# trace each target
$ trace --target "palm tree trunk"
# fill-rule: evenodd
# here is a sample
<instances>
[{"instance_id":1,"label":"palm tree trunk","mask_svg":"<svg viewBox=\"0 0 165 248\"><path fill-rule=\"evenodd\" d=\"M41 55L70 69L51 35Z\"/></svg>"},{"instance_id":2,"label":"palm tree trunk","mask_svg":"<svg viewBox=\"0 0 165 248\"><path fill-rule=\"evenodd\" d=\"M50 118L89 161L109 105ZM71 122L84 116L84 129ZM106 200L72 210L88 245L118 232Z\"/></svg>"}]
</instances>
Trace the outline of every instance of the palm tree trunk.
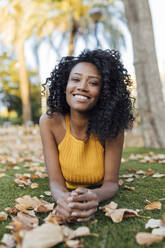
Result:
<instances>
[{"instance_id":1,"label":"palm tree trunk","mask_svg":"<svg viewBox=\"0 0 165 248\"><path fill-rule=\"evenodd\" d=\"M154 35L153 33L152 20L148 2L148 0L123 0L125 7L125 11L128 23L129 28L131 33L133 43L134 57L134 62L136 74L137 83L138 103L138 109L140 117L141 123L142 132L144 140L144 145L147 147L165 147L165 130L164 126L165 120L165 105L163 99L162 89L158 66L155 49Z\"/></svg>"},{"instance_id":2,"label":"palm tree trunk","mask_svg":"<svg viewBox=\"0 0 165 248\"><path fill-rule=\"evenodd\" d=\"M28 120L29 122L32 118L31 117L31 111L30 94L30 87L28 79L28 74L27 72L25 59L24 52L24 42L20 40L20 41L17 42L17 54L19 66L19 73L20 87L21 99L22 103L23 121L25 124Z\"/></svg>"},{"instance_id":3,"label":"palm tree trunk","mask_svg":"<svg viewBox=\"0 0 165 248\"><path fill-rule=\"evenodd\" d=\"M69 56L73 55L74 49L74 41L78 26L77 28L77 24L73 17L71 19L71 28L69 36L69 49L68 54Z\"/></svg>"}]
</instances>

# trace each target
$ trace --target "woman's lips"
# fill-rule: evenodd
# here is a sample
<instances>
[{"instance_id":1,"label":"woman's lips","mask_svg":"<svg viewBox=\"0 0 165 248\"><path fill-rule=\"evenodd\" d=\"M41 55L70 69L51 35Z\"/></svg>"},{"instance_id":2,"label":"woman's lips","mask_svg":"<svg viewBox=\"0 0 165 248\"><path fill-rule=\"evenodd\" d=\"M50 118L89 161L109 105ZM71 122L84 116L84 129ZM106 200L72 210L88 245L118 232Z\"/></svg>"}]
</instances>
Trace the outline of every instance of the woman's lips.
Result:
<instances>
[{"instance_id":1,"label":"woman's lips","mask_svg":"<svg viewBox=\"0 0 165 248\"><path fill-rule=\"evenodd\" d=\"M89 97L83 95L79 95L77 94L72 96L77 100L75 101L81 102L85 102L89 100Z\"/></svg>"}]
</instances>

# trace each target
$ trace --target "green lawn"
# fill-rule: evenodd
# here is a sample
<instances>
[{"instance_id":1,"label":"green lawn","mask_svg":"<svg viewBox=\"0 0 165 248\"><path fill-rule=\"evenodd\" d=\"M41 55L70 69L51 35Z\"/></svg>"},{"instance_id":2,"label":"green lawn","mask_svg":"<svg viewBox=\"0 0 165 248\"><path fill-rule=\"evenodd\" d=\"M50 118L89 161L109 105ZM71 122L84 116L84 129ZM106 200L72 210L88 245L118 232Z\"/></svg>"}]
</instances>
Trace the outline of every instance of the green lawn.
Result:
<instances>
[{"instance_id":1,"label":"green lawn","mask_svg":"<svg viewBox=\"0 0 165 248\"><path fill-rule=\"evenodd\" d=\"M92 236L81 238L84 244L84 248L92 247L97 248L134 248L139 247L135 240L136 233L145 231L145 224L148 220L148 219L136 217L134 218L125 219L120 223L114 223L99 210L95 215L97 222L90 221L89 223L73 224L68 224L73 229L84 224L90 228L91 232L96 234L99 236ZM124 183L120 188L119 193L112 199L118 204L118 208L122 208L141 209L140 215L149 216L156 219L160 219L165 211L165 201L161 200L162 206L162 210L144 211L145 201L146 199L150 201L157 201L161 198L165 198L165 178L154 178L151 176L144 178L141 176L130 183ZM12 168L6 172L7 176L0 178L0 211L4 211L5 207L11 206L12 207L16 198L28 194L39 197L45 191L49 190L48 182L48 178L42 179L41 178L33 180L39 184L39 188L35 189L18 187L14 180L14 173L22 173L29 172L29 169L23 167L23 163L19 163L20 170L15 170ZM138 170L147 170L149 167L158 173L165 173L165 164L157 163L147 163L143 164L136 160L130 160L121 165L120 175L131 173L126 171L127 168L134 168ZM132 153L136 154L145 153L152 151L155 153L165 153L165 149L156 149L134 148L126 148L122 157L127 158ZM11 232L4 227L10 222L9 217L7 221L0 222L0 240L4 233ZM158 244L154 244L150 247L165 247L165 237L164 240ZM124 185L135 186L135 191L131 191L124 189ZM47 196L43 199L52 203L51 197ZM41 223L46 214L39 214ZM55 247L66 247L63 243ZM6 166L1 164L0 168ZM103 205L109 201L100 204Z\"/></svg>"}]
</instances>

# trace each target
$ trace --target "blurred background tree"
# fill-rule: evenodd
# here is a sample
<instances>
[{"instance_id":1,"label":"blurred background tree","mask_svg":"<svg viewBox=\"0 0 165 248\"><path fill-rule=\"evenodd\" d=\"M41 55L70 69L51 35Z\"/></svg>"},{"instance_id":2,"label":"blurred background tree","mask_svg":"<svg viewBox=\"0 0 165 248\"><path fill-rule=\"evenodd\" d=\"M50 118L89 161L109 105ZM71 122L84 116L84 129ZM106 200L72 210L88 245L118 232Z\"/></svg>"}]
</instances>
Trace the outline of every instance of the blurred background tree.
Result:
<instances>
[{"instance_id":1,"label":"blurred background tree","mask_svg":"<svg viewBox=\"0 0 165 248\"><path fill-rule=\"evenodd\" d=\"M165 103L163 98L163 94L162 87L158 65L155 47L155 43L152 23L152 19L148 1L140 0L136 1L132 0L124 0L125 10L126 15L128 22L128 26L130 30L132 38L133 43L134 57L134 62L136 74L137 83L138 103L138 112L140 116L140 123L144 140L144 145L148 147L165 147L165 130L164 126L165 120Z\"/></svg>"},{"instance_id":2,"label":"blurred background tree","mask_svg":"<svg viewBox=\"0 0 165 248\"><path fill-rule=\"evenodd\" d=\"M5 117L0 121L2 122L6 121L10 121L14 124L21 124L22 122L22 105L19 84L18 63L14 56L10 55L10 57L5 51L0 57L0 65L1 63L0 72L0 83L1 87L0 89L0 93L2 97L2 101L3 105L8 108L7 109L9 114L10 115ZM38 120L41 114L40 91L40 85L38 84L39 80L38 71L34 71L30 70L32 71L28 71L28 76L30 80L30 87L31 93L30 98L32 110L32 120L34 123L38 123Z\"/></svg>"}]
</instances>

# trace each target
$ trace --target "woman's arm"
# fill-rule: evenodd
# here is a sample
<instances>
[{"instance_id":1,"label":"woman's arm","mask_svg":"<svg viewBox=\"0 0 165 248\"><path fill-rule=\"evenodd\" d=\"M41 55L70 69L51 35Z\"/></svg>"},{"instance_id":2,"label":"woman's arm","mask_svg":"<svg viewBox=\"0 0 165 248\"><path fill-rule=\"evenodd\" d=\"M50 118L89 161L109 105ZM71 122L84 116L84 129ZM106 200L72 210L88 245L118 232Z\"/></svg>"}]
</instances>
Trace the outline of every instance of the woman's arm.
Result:
<instances>
[{"instance_id":1,"label":"woman's arm","mask_svg":"<svg viewBox=\"0 0 165 248\"><path fill-rule=\"evenodd\" d=\"M51 189L52 190L53 198L57 201L59 196L62 193L67 191L64 178L61 172L59 161L58 151L56 141L52 131L52 128L53 120L49 119L49 117L45 114L41 116L39 124L40 126L40 131L43 148L44 157L48 173L49 180Z\"/></svg>"},{"instance_id":2,"label":"woman's arm","mask_svg":"<svg viewBox=\"0 0 165 248\"><path fill-rule=\"evenodd\" d=\"M121 161L123 147L124 139L124 131L123 131L118 134L118 136L112 141L106 141L105 144L105 168L103 185L99 188L92 190L96 193L99 202L106 200L110 198L116 194L118 190L118 178Z\"/></svg>"},{"instance_id":3,"label":"woman's arm","mask_svg":"<svg viewBox=\"0 0 165 248\"><path fill-rule=\"evenodd\" d=\"M65 185L65 181L63 176L61 170L59 162L59 158L56 140L52 131L52 127L54 127L54 120L47 118L49 117L45 114L41 116L40 121L40 131L43 148L44 157L48 173L49 180L51 192L53 197L57 204L57 211L58 213L62 218L67 220L71 215L71 209L68 205L69 201L68 202L68 198L70 195Z\"/></svg>"}]
</instances>

